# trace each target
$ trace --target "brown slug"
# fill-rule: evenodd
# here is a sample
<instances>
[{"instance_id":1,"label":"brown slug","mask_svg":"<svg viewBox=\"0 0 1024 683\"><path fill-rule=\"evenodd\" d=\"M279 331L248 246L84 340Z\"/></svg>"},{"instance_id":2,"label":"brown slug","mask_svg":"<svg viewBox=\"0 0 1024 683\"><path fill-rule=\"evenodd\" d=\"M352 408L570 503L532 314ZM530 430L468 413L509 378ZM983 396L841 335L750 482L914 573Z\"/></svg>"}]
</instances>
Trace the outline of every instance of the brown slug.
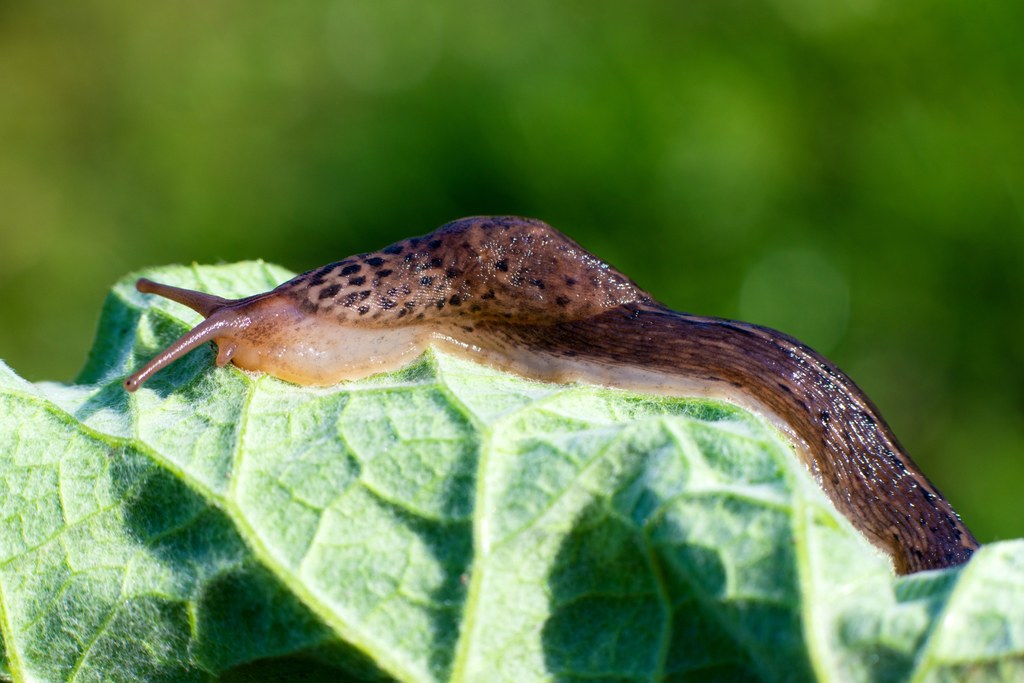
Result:
<instances>
[{"instance_id":1,"label":"brown slug","mask_svg":"<svg viewBox=\"0 0 1024 683\"><path fill-rule=\"evenodd\" d=\"M792 337L762 326L680 313L665 307L619 272L541 221L510 217L476 217L454 221L425 236L400 241L377 252L357 255L302 274L266 293L234 301L139 279L137 288L187 305L207 318L125 381L127 391L135 391L157 371L209 340L218 344L217 366L230 362L300 384L327 385L401 367L431 345L531 378L555 382L585 382L649 392L721 398L765 415L789 437L800 457L835 505L870 540L888 554L901 574L967 562L978 543L943 496L917 468L865 394L832 363Z\"/></svg>"}]
</instances>

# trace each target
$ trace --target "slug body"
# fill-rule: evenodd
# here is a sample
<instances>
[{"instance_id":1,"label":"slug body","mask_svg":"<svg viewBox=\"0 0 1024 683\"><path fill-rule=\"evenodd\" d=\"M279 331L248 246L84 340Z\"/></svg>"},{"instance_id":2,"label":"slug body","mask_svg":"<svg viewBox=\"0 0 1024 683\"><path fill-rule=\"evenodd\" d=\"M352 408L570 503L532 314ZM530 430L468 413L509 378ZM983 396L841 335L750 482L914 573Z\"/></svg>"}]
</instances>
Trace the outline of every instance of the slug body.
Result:
<instances>
[{"instance_id":1,"label":"slug body","mask_svg":"<svg viewBox=\"0 0 1024 683\"><path fill-rule=\"evenodd\" d=\"M262 371L299 384L327 385L401 367L431 345L531 378L557 382L581 381L649 392L722 398L768 416L790 439L800 457L833 502L868 539L890 555L899 574L967 562L978 543L949 504L908 457L867 396L833 364L792 337L758 325L673 312L621 274L545 223L530 219L481 217L457 220L424 237L404 240L377 252L357 255L302 274L267 293L234 301L139 279L138 289L184 303L207 318L124 382L132 392L155 372L208 340L218 345L217 366L232 362L244 369Z\"/></svg>"}]
</instances>

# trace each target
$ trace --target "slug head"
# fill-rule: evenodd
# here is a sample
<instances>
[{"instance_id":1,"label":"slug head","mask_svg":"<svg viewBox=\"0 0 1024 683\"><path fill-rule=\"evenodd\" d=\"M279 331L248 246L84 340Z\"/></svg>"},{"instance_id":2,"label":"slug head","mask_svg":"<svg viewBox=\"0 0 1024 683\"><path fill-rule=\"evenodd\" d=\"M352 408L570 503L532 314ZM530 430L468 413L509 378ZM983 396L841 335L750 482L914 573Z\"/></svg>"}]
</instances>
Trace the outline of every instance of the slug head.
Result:
<instances>
[{"instance_id":1,"label":"slug head","mask_svg":"<svg viewBox=\"0 0 1024 683\"><path fill-rule=\"evenodd\" d=\"M150 376L210 340L218 345L217 365L222 366L230 362L247 369L262 369L263 357L270 351L271 355L278 353L282 342L279 332L291 328L304 317L301 311L285 298L269 293L235 300L231 300L196 291L183 289L143 279L137 280L136 289L144 293L154 293L187 306L204 315L206 319L173 343L125 381L124 386L128 392L136 391Z\"/></svg>"},{"instance_id":2,"label":"slug head","mask_svg":"<svg viewBox=\"0 0 1024 683\"><path fill-rule=\"evenodd\" d=\"M123 386L130 392L135 391L152 375L206 342L213 341L218 345L217 367L232 362L242 369L264 372L284 380L305 385L326 385L400 367L422 351L428 332L423 328L384 329L343 323L310 310L281 288L260 295L232 300L141 279L135 285L140 292L157 294L186 305L206 316L205 320L182 336L125 381Z\"/></svg>"}]
</instances>

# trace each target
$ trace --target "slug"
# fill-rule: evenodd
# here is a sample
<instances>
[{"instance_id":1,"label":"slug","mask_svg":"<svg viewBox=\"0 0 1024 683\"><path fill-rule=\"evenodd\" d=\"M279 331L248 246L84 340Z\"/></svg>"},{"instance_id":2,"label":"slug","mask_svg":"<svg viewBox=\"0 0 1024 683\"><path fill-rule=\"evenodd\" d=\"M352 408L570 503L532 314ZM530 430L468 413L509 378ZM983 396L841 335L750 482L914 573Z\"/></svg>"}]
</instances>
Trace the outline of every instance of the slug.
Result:
<instances>
[{"instance_id":1,"label":"slug","mask_svg":"<svg viewBox=\"0 0 1024 683\"><path fill-rule=\"evenodd\" d=\"M230 363L299 384L327 385L401 367L430 345L534 379L555 382L586 382L647 392L721 398L764 415L790 438L798 455L831 500L870 541L891 556L895 570L902 574L965 563L979 545L949 503L911 460L867 396L832 363L791 336L753 324L676 312L661 304L618 271L542 221L510 217L476 217L454 221L425 236L400 241L377 252L356 255L300 275L269 292L234 300L139 279L136 289L183 303L206 319L128 378L124 388L135 392L151 375L206 342L217 343L216 366Z\"/></svg>"}]
</instances>

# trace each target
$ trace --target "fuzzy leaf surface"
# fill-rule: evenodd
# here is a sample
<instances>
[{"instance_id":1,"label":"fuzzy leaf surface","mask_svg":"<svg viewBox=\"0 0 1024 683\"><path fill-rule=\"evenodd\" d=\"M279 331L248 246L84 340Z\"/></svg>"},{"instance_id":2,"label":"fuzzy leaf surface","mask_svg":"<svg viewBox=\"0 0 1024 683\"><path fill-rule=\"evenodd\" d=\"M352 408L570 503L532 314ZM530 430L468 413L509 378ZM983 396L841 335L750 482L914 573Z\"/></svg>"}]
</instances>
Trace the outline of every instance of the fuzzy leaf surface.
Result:
<instances>
[{"instance_id":1,"label":"fuzzy leaf surface","mask_svg":"<svg viewBox=\"0 0 1024 683\"><path fill-rule=\"evenodd\" d=\"M723 402L639 395L607 388L542 384L432 352L401 371L326 388L301 387L231 367L216 370L212 346L181 359L132 395L121 388L123 378L200 319L182 306L134 291L134 275L115 286L104 306L94 348L76 384L28 383L0 362L0 676L33 681L345 680L458 681L911 681L1024 679L1024 543L986 545L967 566L896 579L884 559L833 509L781 436L759 418ZM259 261L226 266L160 268L140 275L233 298L271 289L291 274Z\"/></svg>"}]
</instances>

